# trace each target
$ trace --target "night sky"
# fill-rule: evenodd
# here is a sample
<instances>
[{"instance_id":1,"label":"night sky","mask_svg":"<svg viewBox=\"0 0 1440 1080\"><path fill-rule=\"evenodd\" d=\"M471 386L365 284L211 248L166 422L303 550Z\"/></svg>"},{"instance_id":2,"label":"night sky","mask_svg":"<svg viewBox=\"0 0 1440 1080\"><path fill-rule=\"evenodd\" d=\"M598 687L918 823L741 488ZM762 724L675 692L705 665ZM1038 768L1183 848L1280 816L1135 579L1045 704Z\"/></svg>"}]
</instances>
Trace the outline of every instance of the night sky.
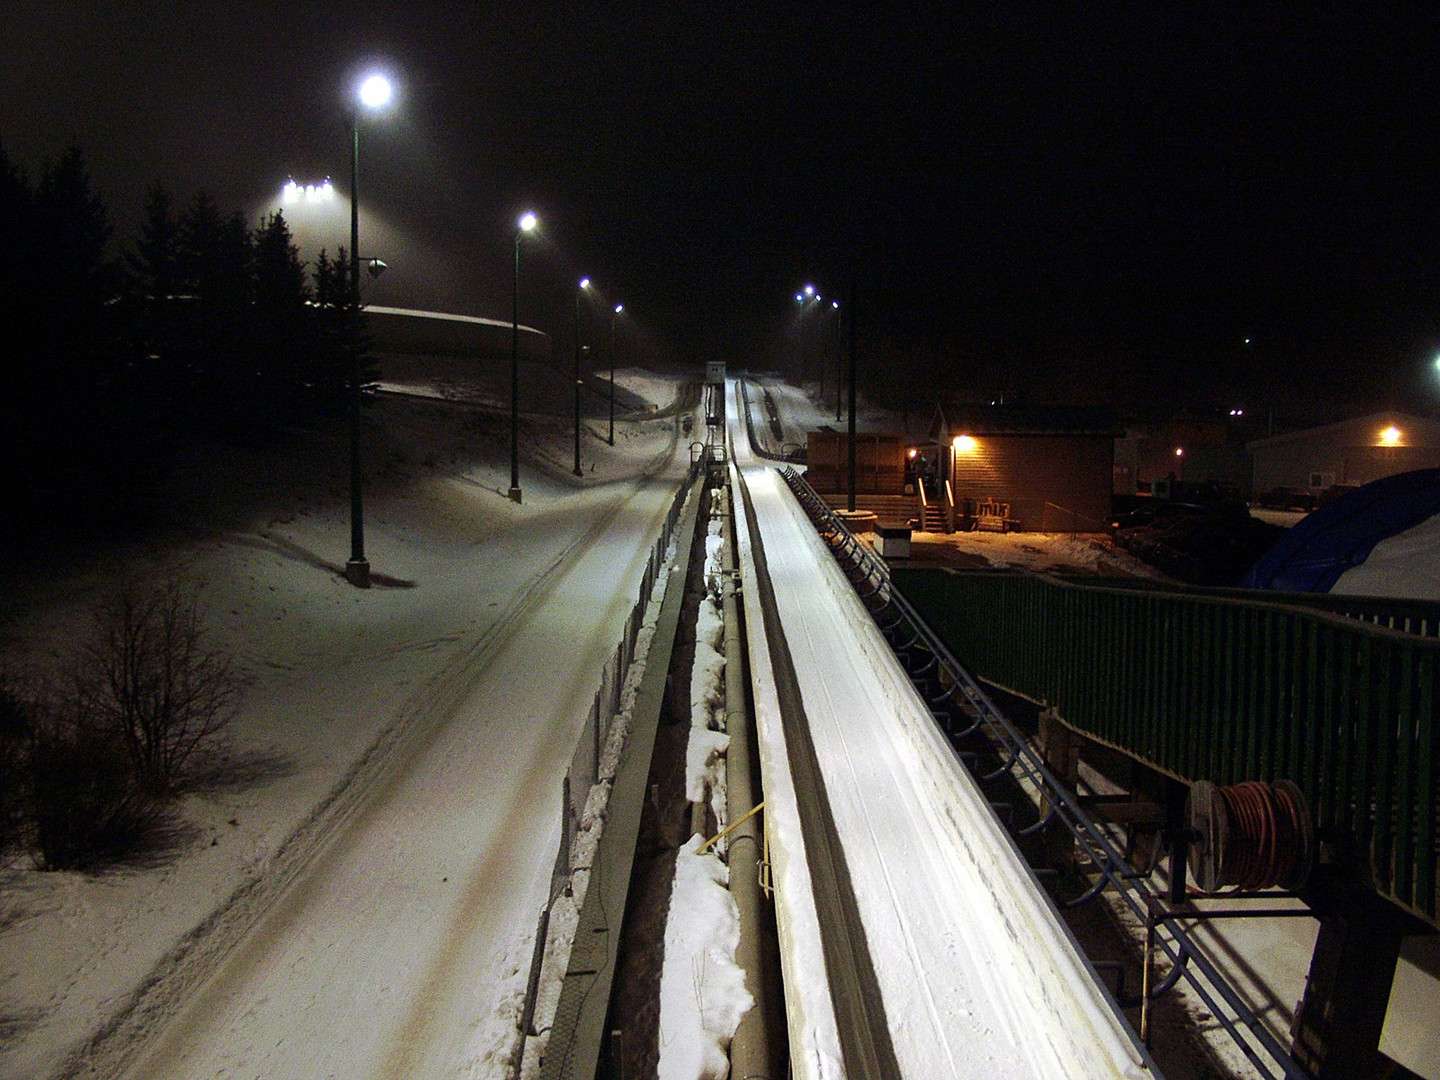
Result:
<instances>
[{"instance_id":1,"label":"night sky","mask_svg":"<svg viewBox=\"0 0 1440 1080\"><path fill-rule=\"evenodd\" d=\"M564 5L464 3L166 3L3 0L0 142L31 171L73 143L84 151L122 237L129 235L146 186L159 179L184 200L200 190L258 220L288 176L348 183L348 109L357 76L372 62L393 74L399 95L387 114L361 122L363 253L381 254L392 267L368 298L508 319L515 217L533 206L544 235L526 243L522 318L568 342L580 273L626 304L648 338L685 360L774 356L807 280L845 301L855 285L862 340L873 358L904 353L992 388L1076 398L1123 391L1142 400L1272 407L1285 396L1355 401L1372 387L1418 412L1440 406L1432 360L1440 346L1440 10L1428 5L952 5L896 15L872 6L719 3ZM329 247L348 243L348 217L316 224Z\"/></svg>"}]
</instances>

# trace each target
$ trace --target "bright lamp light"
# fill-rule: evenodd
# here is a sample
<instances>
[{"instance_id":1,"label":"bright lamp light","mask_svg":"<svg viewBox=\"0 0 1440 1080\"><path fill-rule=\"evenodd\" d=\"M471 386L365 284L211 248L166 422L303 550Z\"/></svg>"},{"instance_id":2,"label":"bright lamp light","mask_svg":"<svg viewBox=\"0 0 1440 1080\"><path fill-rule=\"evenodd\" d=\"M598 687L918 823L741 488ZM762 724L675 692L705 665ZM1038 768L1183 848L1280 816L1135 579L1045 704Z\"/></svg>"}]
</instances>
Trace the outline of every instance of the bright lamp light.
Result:
<instances>
[{"instance_id":1,"label":"bright lamp light","mask_svg":"<svg viewBox=\"0 0 1440 1080\"><path fill-rule=\"evenodd\" d=\"M521 231L527 232L531 231L536 227L538 220L534 213L526 212L519 220L518 224Z\"/></svg>"},{"instance_id":2,"label":"bright lamp light","mask_svg":"<svg viewBox=\"0 0 1440 1080\"><path fill-rule=\"evenodd\" d=\"M382 75L374 74L364 80L359 89L359 100L368 108L380 108L390 101L392 94L391 82Z\"/></svg>"},{"instance_id":3,"label":"bright lamp light","mask_svg":"<svg viewBox=\"0 0 1440 1080\"><path fill-rule=\"evenodd\" d=\"M1402 434L1400 430L1394 426L1390 426L1379 433L1379 440L1382 445L1392 446L1398 445L1402 438Z\"/></svg>"},{"instance_id":4,"label":"bright lamp light","mask_svg":"<svg viewBox=\"0 0 1440 1080\"><path fill-rule=\"evenodd\" d=\"M953 446L956 451L964 453L975 450L977 443L974 437L967 435L959 435L954 438L953 442Z\"/></svg>"}]
</instances>

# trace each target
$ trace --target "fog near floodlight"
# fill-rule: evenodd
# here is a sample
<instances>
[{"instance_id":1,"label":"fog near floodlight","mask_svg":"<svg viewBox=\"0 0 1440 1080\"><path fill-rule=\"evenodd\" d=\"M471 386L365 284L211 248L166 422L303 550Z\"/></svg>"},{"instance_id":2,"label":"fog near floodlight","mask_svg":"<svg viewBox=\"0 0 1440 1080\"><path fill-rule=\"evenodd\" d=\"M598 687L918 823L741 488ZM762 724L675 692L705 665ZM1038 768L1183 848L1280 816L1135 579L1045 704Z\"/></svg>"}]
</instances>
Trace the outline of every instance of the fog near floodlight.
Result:
<instances>
[{"instance_id":1,"label":"fog near floodlight","mask_svg":"<svg viewBox=\"0 0 1440 1080\"><path fill-rule=\"evenodd\" d=\"M538 225L538 219L534 213L526 212L519 220L518 224L521 231L528 232L533 230Z\"/></svg>"},{"instance_id":2,"label":"fog near floodlight","mask_svg":"<svg viewBox=\"0 0 1440 1080\"><path fill-rule=\"evenodd\" d=\"M382 75L377 74L367 77L359 88L359 98L362 104L369 108L380 108L390 101L392 94L392 88L389 80Z\"/></svg>"}]
</instances>

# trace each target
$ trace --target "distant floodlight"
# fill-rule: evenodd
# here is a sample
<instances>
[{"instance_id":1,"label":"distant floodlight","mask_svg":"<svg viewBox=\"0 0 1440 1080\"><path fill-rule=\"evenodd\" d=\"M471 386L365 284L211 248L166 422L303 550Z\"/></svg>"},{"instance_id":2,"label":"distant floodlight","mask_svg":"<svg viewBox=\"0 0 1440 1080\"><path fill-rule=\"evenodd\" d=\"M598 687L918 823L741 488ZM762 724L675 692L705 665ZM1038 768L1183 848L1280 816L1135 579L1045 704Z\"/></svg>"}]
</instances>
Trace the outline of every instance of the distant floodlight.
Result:
<instances>
[{"instance_id":1,"label":"distant floodlight","mask_svg":"<svg viewBox=\"0 0 1440 1080\"><path fill-rule=\"evenodd\" d=\"M832 300L832 309L838 310L840 306L838 300Z\"/></svg>"},{"instance_id":2,"label":"distant floodlight","mask_svg":"<svg viewBox=\"0 0 1440 1080\"><path fill-rule=\"evenodd\" d=\"M623 313L624 309L624 304L617 304L614 309L615 314Z\"/></svg>"},{"instance_id":3,"label":"distant floodlight","mask_svg":"<svg viewBox=\"0 0 1440 1080\"><path fill-rule=\"evenodd\" d=\"M334 189L329 179L318 185L300 185L292 178L282 188L282 201L288 205L303 203L315 204L333 201L335 197Z\"/></svg>"},{"instance_id":4,"label":"distant floodlight","mask_svg":"<svg viewBox=\"0 0 1440 1080\"><path fill-rule=\"evenodd\" d=\"M577 285L581 289L588 289L591 283L589 277L582 277Z\"/></svg>"},{"instance_id":5,"label":"distant floodlight","mask_svg":"<svg viewBox=\"0 0 1440 1080\"><path fill-rule=\"evenodd\" d=\"M376 74L366 78L359 88L359 100L368 108L380 108L390 101L392 94L392 88L389 80L382 75Z\"/></svg>"},{"instance_id":6,"label":"distant floodlight","mask_svg":"<svg viewBox=\"0 0 1440 1080\"><path fill-rule=\"evenodd\" d=\"M812 285L808 285L804 287L804 293L807 297L815 295L815 287Z\"/></svg>"},{"instance_id":7,"label":"distant floodlight","mask_svg":"<svg viewBox=\"0 0 1440 1080\"><path fill-rule=\"evenodd\" d=\"M518 224L521 231L528 232L534 230L538 223L538 219L534 213L526 212L519 220Z\"/></svg>"},{"instance_id":8,"label":"distant floodlight","mask_svg":"<svg viewBox=\"0 0 1440 1080\"><path fill-rule=\"evenodd\" d=\"M1183 448L1177 447L1175 451L1175 456L1179 457L1183 456L1184 452Z\"/></svg>"},{"instance_id":9,"label":"distant floodlight","mask_svg":"<svg viewBox=\"0 0 1440 1080\"><path fill-rule=\"evenodd\" d=\"M1379 440L1382 445L1391 446L1398 445L1402 437L1401 430L1391 425L1379 433Z\"/></svg>"},{"instance_id":10,"label":"distant floodlight","mask_svg":"<svg viewBox=\"0 0 1440 1080\"><path fill-rule=\"evenodd\" d=\"M804 295L797 293L795 297L796 302L803 304L804 300ZM1440 360L1437 360L1437 366L1440 366Z\"/></svg>"}]
</instances>

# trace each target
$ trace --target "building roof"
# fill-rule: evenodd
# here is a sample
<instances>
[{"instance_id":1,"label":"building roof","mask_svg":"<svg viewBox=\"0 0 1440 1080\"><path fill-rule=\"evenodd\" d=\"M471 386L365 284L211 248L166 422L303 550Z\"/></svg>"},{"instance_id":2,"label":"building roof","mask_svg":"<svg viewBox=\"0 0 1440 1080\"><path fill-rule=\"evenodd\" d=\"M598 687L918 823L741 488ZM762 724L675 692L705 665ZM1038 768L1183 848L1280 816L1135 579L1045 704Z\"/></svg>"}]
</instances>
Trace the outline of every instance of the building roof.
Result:
<instances>
[{"instance_id":1,"label":"building roof","mask_svg":"<svg viewBox=\"0 0 1440 1080\"><path fill-rule=\"evenodd\" d=\"M965 434L978 435L1074 435L1119 438L1124 434L1110 408L1101 406L1062 406L961 404L938 408L929 433L936 438Z\"/></svg>"},{"instance_id":2,"label":"building roof","mask_svg":"<svg viewBox=\"0 0 1440 1080\"><path fill-rule=\"evenodd\" d=\"M1374 443L1374 433L1388 426L1394 426L1407 433L1423 432L1427 436L1426 443L1440 443L1440 422L1398 411L1387 410L1326 425L1293 431L1275 436L1248 442L1245 447L1250 451L1304 441L1342 437L1351 431L1364 434L1363 443ZM1416 440L1410 436L1402 445L1416 445Z\"/></svg>"}]
</instances>

